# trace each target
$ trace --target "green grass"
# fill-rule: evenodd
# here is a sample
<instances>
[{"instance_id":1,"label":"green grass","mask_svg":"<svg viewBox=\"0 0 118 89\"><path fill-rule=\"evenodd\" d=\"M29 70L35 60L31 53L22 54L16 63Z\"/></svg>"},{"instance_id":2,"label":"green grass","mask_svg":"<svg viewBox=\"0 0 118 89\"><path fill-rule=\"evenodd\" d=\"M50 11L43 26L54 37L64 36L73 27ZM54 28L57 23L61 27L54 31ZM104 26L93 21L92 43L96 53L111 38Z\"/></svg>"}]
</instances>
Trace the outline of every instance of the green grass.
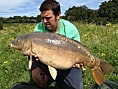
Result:
<instances>
[{"instance_id":1,"label":"green grass","mask_svg":"<svg viewBox=\"0 0 118 89\"><path fill-rule=\"evenodd\" d=\"M16 50L10 48L9 44L11 40L20 35L30 32L32 32L36 24L19 24L13 23L15 24L4 24L4 29L2 30L0 30L0 89L8 89L13 83L18 82L28 82L30 79L29 71L28 66L28 61L26 56L22 56L22 54ZM94 55L100 58L109 62L115 69L114 73L109 74L105 76L106 79L116 81L118 82L118 25L102 26L97 26L93 24L85 24L74 22L73 22L79 30L81 38L81 42L85 45L91 50ZM87 68L87 70L83 72L84 89L89 89L94 82L93 78L91 74L90 69Z\"/></svg>"}]
</instances>

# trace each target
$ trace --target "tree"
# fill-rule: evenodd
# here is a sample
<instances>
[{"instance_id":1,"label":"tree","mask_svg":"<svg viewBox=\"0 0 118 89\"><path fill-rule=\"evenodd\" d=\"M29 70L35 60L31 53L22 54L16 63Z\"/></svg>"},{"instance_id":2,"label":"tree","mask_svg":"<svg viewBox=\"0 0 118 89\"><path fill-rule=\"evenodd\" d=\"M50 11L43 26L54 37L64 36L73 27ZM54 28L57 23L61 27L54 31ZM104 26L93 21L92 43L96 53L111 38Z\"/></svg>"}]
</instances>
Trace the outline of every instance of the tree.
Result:
<instances>
[{"instance_id":1,"label":"tree","mask_svg":"<svg viewBox=\"0 0 118 89\"><path fill-rule=\"evenodd\" d=\"M96 10L88 9L84 4L83 6L77 7L73 6L73 7L68 9L65 14L66 19L73 21L78 21L78 20L83 21L87 22L86 21L90 23L90 22L94 22L94 17L95 19L97 15L96 11L97 12Z\"/></svg>"},{"instance_id":2,"label":"tree","mask_svg":"<svg viewBox=\"0 0 118 89\"><path fill-rule=\"evenodd\" d=\"M82 19L86 18L86 12L88 9L85 5L84 6L80 6L80 7L73 6L73 7L68 9L67 11L66 9L65 16L67 20L69 17L69 20L76 20L74 21L79 20L84 20Z\"/></svg>"},{"instance_id":3,"label":"tree","mask_svg":"<svg viewBox=\"0 0 118 89\"><path fill-rule=\"evenodd\" d=\"M4 22L0 21L0 30L3 30L3 23Z\"/></svg>"},{"instance_id":4,"label":"tree","mask_svg":"<svg viewBox=\"0 0 118 89\"><path fill-rule=\"evenodd\" d=\"M110 0L117 5L118 7L118 0Z\"/></svg>"},{"instance_id":5,"label":"tree","mask_svg":"<svg viewBox=\"0 0 118 89\"><path fill-rule=\"evenodd\" d=\"M107 21L112 21L113 20L114 21L117 17L118 19L118 13L117 15L118 11L118 0L111 0L107 2L106 1L102 3L101 4L99 7L99 8L98 12L100 17L105 18L107 18Z\"/></svg>"},{"instance_id":6,"label":"tree","mask_svg":"<svg viewBox=\"0 0 118 89\"><path fill-rule=\"evenodd\" d=\"M36 20L38 22L40 22L42 20L41 15L37 15Z\"/></svg>"}]
</instances>

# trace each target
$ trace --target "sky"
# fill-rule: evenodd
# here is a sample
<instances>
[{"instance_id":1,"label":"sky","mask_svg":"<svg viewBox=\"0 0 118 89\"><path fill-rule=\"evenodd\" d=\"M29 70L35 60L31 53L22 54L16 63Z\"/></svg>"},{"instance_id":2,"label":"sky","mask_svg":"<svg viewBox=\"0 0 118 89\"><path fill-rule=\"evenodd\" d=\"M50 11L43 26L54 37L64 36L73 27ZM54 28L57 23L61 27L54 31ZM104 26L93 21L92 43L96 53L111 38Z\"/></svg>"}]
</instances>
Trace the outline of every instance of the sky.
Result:
<instances>
[{"instance_id":1,"label":"sky","mask_svg":"<svg viewBox=\"0 0 118 89\"><path fill-rule=\"evenodd\" d=\"M33 16L35 17L40 14L39 8L41 4L44 0L0 0L0 17L6 17L21 16ZM60 3L61 7L61 15L64 15L65 11L72 7L73 6L79 6L77 7L84 5L85 5L90 9L98 9L102 2L106 1L110 1L108 0L56 0Z\"/></svg>"}]
</instances>

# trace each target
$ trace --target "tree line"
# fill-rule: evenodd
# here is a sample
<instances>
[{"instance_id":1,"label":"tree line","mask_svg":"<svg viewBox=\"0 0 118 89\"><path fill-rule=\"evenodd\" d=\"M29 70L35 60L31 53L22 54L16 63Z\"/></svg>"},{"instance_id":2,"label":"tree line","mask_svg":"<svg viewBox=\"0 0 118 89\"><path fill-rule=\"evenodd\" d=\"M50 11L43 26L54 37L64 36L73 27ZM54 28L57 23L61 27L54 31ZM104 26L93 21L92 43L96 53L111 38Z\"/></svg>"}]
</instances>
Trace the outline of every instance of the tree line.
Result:
<instances>
[{"instance_id":1,"label":"tree line","mask_svg":"<svg viewBox=\"0 0 118 89\"><path fill-rule=\"evenodd\" d=\"M64 18L69 20L76 21L81 21L89 23L104 24L108 23L106 22L114 23L118 23L118 0L109 0L108 2L106 1L101 3L101 5L100 5L98 10L94 10L90 9L85 6L75 7L74 5L73 7L68 9L65 13L65 14Z\"/></svg>"},{"instance_id":2,"label":"tree line","mask_svg":"<svg viewBox=\"0 0 118 89\"><path fill-rule=\"evenodd\" d=\"M90 9L86 6L85 5L77 7L78 6L74 6L72 7L67 10L66 11L64 14L65 15L60 17L71 21L77 21L89 23L101 24L105 24L109 22L114 24L117 23L118 23L118 0L110 0L108 1L102 2L101 5L100 5L98 10L94 10ZM0 21L2 21L4 23L36 23L41 21L41 16L39 15L36 16L38 17L35 17L31 16L33 17L21 16L15 16L7 18L2 18L1 16Z\"/></svg>"}]
</instances>

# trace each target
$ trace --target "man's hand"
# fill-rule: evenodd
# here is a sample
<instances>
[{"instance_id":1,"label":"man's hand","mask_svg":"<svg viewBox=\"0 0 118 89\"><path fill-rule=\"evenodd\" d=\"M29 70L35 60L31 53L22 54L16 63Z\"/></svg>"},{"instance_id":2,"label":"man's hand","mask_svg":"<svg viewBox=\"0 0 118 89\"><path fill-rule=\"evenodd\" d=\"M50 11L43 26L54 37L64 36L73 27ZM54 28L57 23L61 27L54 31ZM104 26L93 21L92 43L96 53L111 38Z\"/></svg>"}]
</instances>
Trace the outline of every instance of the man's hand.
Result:
<instances>
[{"instance_id":1,"label":"man's hand","mask_svg":"<svg viewBox=\"0 0 118 89\"><path fill-rule=\"evenodd\" d=\"M78 64L76 64L72 67L81 68L83 69L81 70L86 70L86 68L82 67L85 65L82 63Z\"/></svg>"},{"instance_id":2,"label":"man's hand","mask_svg":"<svg viewBox=\"0 0 118 89\"><path fill-rule=\"evenodd\" d=\"M40 61L38 59L38 55L35 55L37 54L33 52L33 53L30 54L35 58L36 61Z\"/></svg>"},{"instance_id":3,"label":"man's hand","mask_svg":"<svg viewBox=\"0 0 118 89\"><path fill-rule=\"evenodd\" d=\"M83 65L83 63L79 63L81 64L75 64L73 67L81 68Z\"/></svg>"}]
</instances>

